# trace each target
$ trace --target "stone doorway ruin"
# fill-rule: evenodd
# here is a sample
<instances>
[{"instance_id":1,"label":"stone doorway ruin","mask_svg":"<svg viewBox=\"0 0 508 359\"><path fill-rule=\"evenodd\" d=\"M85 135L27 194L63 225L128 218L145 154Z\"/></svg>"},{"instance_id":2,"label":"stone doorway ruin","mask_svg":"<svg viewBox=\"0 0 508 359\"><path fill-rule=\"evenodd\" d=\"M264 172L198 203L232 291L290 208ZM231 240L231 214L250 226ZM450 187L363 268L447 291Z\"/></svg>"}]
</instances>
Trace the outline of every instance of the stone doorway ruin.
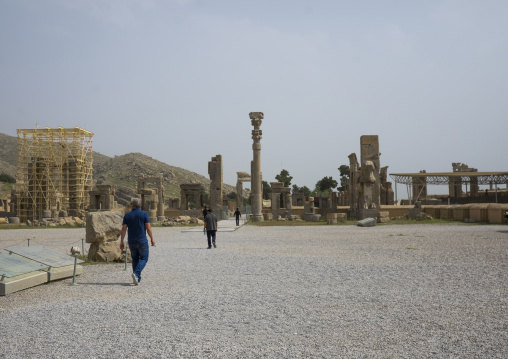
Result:
<instances>
[{"instance_id":1,"label":"stone doorway ruin","mask_svg":"<svg viewBox=\"0 0 508 359\"><path fill-rule=\"evenodd\" d=\"M201 184L180 184L181 192L181 207L180 207L182 211L193 210L200 210L202 206L201 189Z\"/></svg>"},{"instance_id":2,"label":"stone doorway ruin","mask_svg":"<svg viewBox=\"0 0 508 359\"><path fill-rule=\"evenodd\" d=\"M251 182L251 176L246 172L237 172L237 182L236 186L237 198L237 207L239 208L240 212L244 213L245 211L245 207L243 203L244 198L243 197L243 182Z\"/></svg>"}]
</instances>

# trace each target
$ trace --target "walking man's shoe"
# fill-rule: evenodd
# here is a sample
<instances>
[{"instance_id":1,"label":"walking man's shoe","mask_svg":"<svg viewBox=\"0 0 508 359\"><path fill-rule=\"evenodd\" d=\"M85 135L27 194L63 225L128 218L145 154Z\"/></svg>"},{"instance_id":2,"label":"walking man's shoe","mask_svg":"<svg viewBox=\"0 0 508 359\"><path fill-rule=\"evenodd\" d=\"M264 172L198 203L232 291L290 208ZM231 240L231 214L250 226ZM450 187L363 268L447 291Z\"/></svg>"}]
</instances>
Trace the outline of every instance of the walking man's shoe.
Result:
<instances>
[{"instance_id":1,"label":"walking man's shoe","mask_svg":"<svg viewBox=\"0 0 508 359\"><path fill-rule=\"evenodd\" d=\"M139 283L137 278L135 274L133 272L132 274L133 284L137 286Z\"/></svg>"},{"instance_id":2,"label":"walking man's shoe","mask_svg":"<svg viewBox=\"0 0 508 359\"><path fill-rule=\"evenodd\" d=\"M216 244L217 243L213 242L213 247L216 248Z\"/></svg>"}]
</instances>

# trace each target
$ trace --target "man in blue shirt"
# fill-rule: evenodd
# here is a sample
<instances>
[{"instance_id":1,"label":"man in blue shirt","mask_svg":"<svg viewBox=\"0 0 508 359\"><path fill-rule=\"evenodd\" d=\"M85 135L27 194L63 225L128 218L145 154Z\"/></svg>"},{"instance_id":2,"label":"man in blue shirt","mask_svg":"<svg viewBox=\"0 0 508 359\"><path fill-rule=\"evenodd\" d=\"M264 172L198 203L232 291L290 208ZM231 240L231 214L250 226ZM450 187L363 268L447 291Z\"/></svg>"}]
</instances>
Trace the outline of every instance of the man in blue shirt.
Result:
<instances>
[{"instance_id":1,"label":"man in blue shirt","mask_svg":"<svg viewBox=\"0 0 508 359\"><path fill-rule=\"evenodd\" d=\"M128 243L132 258L132 265L133 271L132 276L134 285L138 285L141 280L141 273L148 261L149 251L148 241L146 237L146 232L150 237L152 246L156 246L155 245L149 218L147 212L140 210L141 205L141 201L138 197L131 200L131 211L125 214L123 221L120 246L122 251L124 248L124 238L126 233L128 233Z\"/></svg>"}]
</instances>

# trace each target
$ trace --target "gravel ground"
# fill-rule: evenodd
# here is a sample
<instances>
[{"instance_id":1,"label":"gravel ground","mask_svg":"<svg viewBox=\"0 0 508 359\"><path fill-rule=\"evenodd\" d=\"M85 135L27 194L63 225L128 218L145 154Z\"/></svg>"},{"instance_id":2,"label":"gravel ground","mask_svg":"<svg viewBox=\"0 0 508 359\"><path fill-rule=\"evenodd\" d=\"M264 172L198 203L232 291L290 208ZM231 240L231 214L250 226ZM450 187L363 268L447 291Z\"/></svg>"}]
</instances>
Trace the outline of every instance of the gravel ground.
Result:
<instances>
[{"instance_id":1,"label":"gravel ground","mask_svg":"<svg viewBox=\"0 0 508 359\"><path fill-rule=\"evenodd\" d=\"M428 358L508 358L508 225L434 225L396 225L362 228L354 226L270 227L245 226L234 232L218 232L218 249L206 250L206 239L201 232L182 233L180 228L154 228L157 245L151 252L140 286L132 286L130 271L124 271L124 264L86 266L75 287L69 286L71 280L67 279L0 297L0 358L290 358ZM66 253L72 245L80 245L85 229L0 230L0 248L26 245L26 238Z\"/></svg>"}]
</instances>

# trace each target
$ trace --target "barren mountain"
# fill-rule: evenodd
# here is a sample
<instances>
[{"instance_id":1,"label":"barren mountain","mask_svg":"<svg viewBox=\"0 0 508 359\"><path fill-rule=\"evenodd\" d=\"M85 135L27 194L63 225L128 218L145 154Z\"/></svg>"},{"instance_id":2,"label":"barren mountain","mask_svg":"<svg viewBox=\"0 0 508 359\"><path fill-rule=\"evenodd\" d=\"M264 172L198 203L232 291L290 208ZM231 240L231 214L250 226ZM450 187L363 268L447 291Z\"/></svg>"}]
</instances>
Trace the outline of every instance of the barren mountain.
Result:
<instances>
[{"instance_id":1,"label":"barren mountain","mask_svg":"<svg viewBox=\"0 0 508 359\"><path fill-rule=\"evenodd\" d=\"M93 151L93 174L94 184L111 184L117 186L117 194L116 199L119 204L127 205L129 201L136 193L137 180L143 175L146 177L158 176L162 172L164 180L165 197L180 197L180 184L187 183L198 183L202 184L206 193L209 193L209 188L210 180L202 175L177 167L172 166L140 153L131 153L119 156L110 157ZM17 153L17 138L15 137L0 133L0 173L5 173L15 177L16 175ZM233 186L224 184L223 192L226 194L236 190ZM4 197L8 193L0 193L0 197Z\"/></svg>"}]
</instances>

